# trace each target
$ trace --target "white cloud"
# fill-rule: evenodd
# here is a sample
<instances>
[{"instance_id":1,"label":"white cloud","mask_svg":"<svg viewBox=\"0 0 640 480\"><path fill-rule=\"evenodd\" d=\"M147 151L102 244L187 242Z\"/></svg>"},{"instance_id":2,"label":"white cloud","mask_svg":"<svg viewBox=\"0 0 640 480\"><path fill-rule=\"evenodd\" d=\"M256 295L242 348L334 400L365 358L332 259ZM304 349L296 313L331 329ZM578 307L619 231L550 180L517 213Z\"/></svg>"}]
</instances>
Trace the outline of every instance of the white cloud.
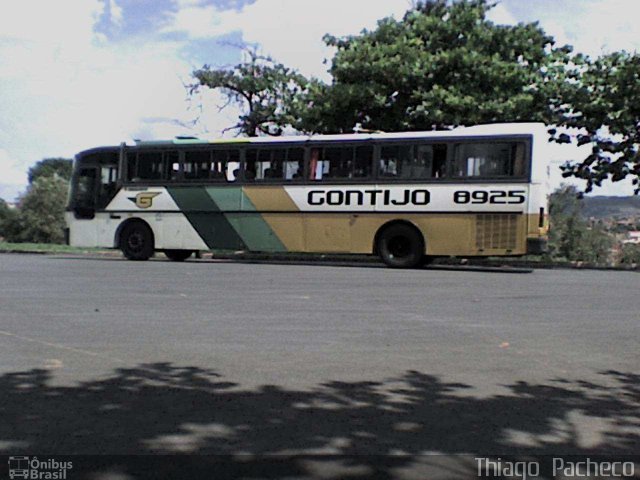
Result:
<instances>
[{"instance_id":1,"label":"white cloud","mask_svg":"<svg viewBox=\"0 0 640 480\"><path fill-rule=\"evenodd\" d=\"M585 5L583 10L568 24L568 34L577 50L595 56L620 50L635 51L640 50L640 31L637 25L637 19L640 12L640 3L636 0L598 0Z\"/></svg>"},{"instance_id":2,"label":"white cloud","mask_svg":"<svg viewBox=\"0 0 640 480\"><path fill-rule=\"evenodd\" d=\"M517 19L511 13L504 5L499 3L487 13L487 18L496 24L503 25L513 25L518 23Z\"/></svg>"},{"instance_id":3,"label":"white cloud","mask_svg":"<svg viewBox=\"0 0 640 480\"><path fill-rule=\"evenodd\" d=\"M28 167L44 157L70 156L83 149L101 145L112 145L142 134L148 138L172 137L190 131L172 119L187 124L197 113L187 110L187 94L182 81L190 81L191 66L178 54L182 44L178 42L155 42L141 37L129 42L110 43L92 28L105 6L96 0L63 0L56 2L24 0L5 10L0 18L0 68L0 145L3 149L0 159L0 183L25 184ZM224 126L217 117L208 119L208 128L221 130ZM111 0L111 15L122 20L122 10ZM146 118L165 118L166 121L145 122Z\"/></svg>"},{"instance_id":4,"label":"white cloud","mask_svg":"<svg viewBox=\"0 0 640 480\"><path fill-rule=\"evenodd\" d=\"M27 183L27 174L18 161L12 158L6 150L0 148L0 183L7 185L22 185Z\"/></svg>"},{"instance_id":5,"label":"white cloud","mask_svg":"<svg viewBox=\"0 0 640 480\"><path fill-rule=\"evenodd\" d=\"M380 18L393 15L400 18L412 3L405 0L372 1L368 0L325 0L320 3L314 0L259 0L239 11L220 11L213 6L191 6L176 13L170 26L166 27L166 31L180 31L188 33L192 38L207 38L235 31L242 31L244 40L249 43L259 44L264 52L279 61L298 70L302 73L328 80L329 76L326 71L328 66L323 64L323 59L330 59L333 55L333 50L326 46L322 40L323 36L327 33L340 36L359 33L364 28L373 29Z\"/></svg>"}]
</instances>

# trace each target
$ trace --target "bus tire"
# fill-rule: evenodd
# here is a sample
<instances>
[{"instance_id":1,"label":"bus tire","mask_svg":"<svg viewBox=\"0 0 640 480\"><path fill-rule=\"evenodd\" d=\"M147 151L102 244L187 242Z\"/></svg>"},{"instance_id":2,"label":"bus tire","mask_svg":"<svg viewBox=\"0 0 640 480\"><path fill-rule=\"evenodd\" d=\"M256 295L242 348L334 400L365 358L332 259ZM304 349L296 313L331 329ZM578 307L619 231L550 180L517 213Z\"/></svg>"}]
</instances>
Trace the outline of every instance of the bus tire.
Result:
<instances>
[{"instance_id":1,"label":"bus tire","mask_svg":"<svg viewBox=\"0 0 640 480\"><path fill-rule=\"evenodd\" d=\"M126 258L130 260L139 261L145 261L154 255L154 239L153 234L149 226L145 223L137 221L125 225L120 234L120 248Z\"/></svg>"},{"instance_id":2,"label":"bus tire","mask_svg":"<svg viewBox=\"0 0 640 480\"><path fill-rule=\"evenodd\" d=\"M174 250L165 250L164 253L167 258L172 261L179 262L185 261L187 259L194 253L190 250L178 250L172 249Z\"/></svg>"},{"instance_id":3,"label":"bus tire","mask_svg":"<svg viewBox=\"0 0 640 480\"><path fill-rule=\"evenodd\" d=\"M415 268L422 264L424 256L424 241L421 234L415 227L402 223L398 223L389 226L380 232L377 241L377 252L384 263L388 266L394 268Z\"/></svg>"}]
</instances>

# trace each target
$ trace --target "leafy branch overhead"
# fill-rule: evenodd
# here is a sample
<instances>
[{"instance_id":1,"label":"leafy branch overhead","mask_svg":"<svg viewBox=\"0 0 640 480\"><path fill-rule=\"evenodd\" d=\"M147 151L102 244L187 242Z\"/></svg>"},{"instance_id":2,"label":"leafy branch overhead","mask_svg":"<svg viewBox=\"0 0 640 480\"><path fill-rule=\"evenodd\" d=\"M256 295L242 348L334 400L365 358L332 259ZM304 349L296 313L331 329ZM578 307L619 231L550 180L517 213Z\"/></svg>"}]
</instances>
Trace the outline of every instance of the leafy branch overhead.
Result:
<instances>
[{"instance_id":1,"label":"leafy branch overhead","mask_svg":"<svg viewBox=\"0 0 640 480\"><path fill-rule=\"evenodd\" d=\"M521 23L514 26L498 25L487 19L487 13L495 4L487 0L432 0L419 3L408 11L402 19L386 18L379 21L376 29L341 38L326 34L324 41L336 51L330 63L331 84L308 79L283 65L250 52L248 60L230 69L213 69L207 66L193 73L199 85L219 90L232 102L243 108L238 123L232 127L245 135L277 135L288 129L316 133L352 132L356 125L368 130L399 131L446 129L461 125L497 122L539 121L558 128L550 132L553 141L592 145L592 153L585 159L564 165L564 175L587 179L587 191L607 178L617 181L630 175L639 189L640 161L638 155L640 116L638 100L640 96L640 56L619 52L593 60L566 45L560 46L536 23Z\"/></svg>"},{"instance_id":2,"label":"leafy branch overhead","mask_svg":"<svg viewBox=\"0 0 640 480\"><path fill-rule=\"evenodd\" d=\"M219 90L226 96L227 104L234 103L243 110L236 125L229 127L247 136L272 135L281 135L286 127L297 123L295 114L297 98L306 92L309 82L305 77L267 57L261 56L252 51L247 51L248 60L230 69L213 69L206 65L192 74L199 83L192 87L192 93L200 87L206 87Z\"/></svg>"}]
</instances>

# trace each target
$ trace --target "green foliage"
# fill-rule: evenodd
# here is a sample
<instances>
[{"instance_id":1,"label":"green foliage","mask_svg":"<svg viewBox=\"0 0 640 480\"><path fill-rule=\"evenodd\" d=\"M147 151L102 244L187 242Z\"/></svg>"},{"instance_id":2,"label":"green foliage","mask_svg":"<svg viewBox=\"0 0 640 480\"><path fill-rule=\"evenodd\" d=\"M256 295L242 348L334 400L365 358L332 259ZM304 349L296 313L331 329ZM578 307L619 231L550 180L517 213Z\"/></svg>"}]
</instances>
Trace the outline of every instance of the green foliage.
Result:
<instances>
[{"instance_id":1,"label":"green foliage","mask_svg":"<svg viewBox=\"0 0 640 480\"><path fill-rule=\"evenodd\" d=\"M494 5L485 0L449 2L444 0L436 0L420 4L407 12L402 20L387 18L379 21L375 30L343 38L325 36L326 43L338 49L330 69L334 79L332 85L310 90L310 98L316 111L302 118L303 129L327 132L350 132L357 123L366 129L388 131L445 129L455 126L494 122L523 121L546 121L551 114L549 96L555 91L548 85L564 80L571 49L567 47L555 48L553 39L534 23L511 26L496 25L486 19L486 13Z\"/></svg>"},{"instance_id":2,"label":"green foliage","mask_svg":"<svg viewBox=\"0 0 640 480\"><path fill-rule=\"evenodd\" d=\"M594 264L608 264L610 252L614 238L598 225L589 226L582 216L582 201L580 197L580 193L576 187L564 185L552 193L549 204L550 220L549 247L551 257L555 259L563 259L571 261L579 261Z\"/></svg>"},{"instance_id":3,"label":"green foliage","mask_svg":"<svg viewBox=\"0 0 640 480\"><path fill-rule=\"evenodd\" d=\"M56 175L70 182L72 171L72 160L63 158L46 158L36 163L34 166L30 167L28 174L28 180L30 184L40 177L46 177Z\"/></svg>"},{"instance_id":4,"label":"green foliage","mask_svg":"<svg viewBox=\"0 0 640 480\"><path fill-rule=\"evenodd\" d=\"M64 239L64 212L68 187L68 182L56 175L51 176L41 176L35 179L19 202L19 207L16 215L7 226L5 238L10 242L63 243Z\"/></svg>"},{"instance_id":5,"label":"green foliage","mask_svg":"<svg viewBox=\"0 0 640 480\"><path fill-rule=\"evenodd\" d=\"M623 244L620 259L620 263L624 265L640 264L640 245L636 244L626 243L628 244Z\"/></svg>"},{"instance_id":6,"label":"green foliage","mask_svg":"<svg viewBox=\"0 0 640 480\"><path fill-rule=\"evenodd\" d=\"M0 199L0 238L6 237L6 233L12 224L15 220L16 215L16 211L9 208L6 202L2 199Z\"/></svg>"},{"instance_id":7,"label":"green foliage","mask_svg":"<svg viewBox=\"0 0 640 480\"><path fill-rule=\"evenodd\" d=\"M227 104L234 103L241 107L243 111L237 124L230 128L238 130L241 134L252 137L263 135L281 135L285 128L297 123L295 112L299 96L307 87L309 82L305 77L267 57L248 51L248 60L230 69L212 69L207 65L193 73L199 84L192 86L192 93L202 86L219 90L227 97Z\"/></svg>"},{"instance_id":8,"label":"green foliage","mask_svg":"<svg viewBox=\"0 0 640 480\"><path fill-rule=\"evenodd\" d=\"M555 125L576 129L578 133L574 139L556 132L556 138L567 143L574 141L579 145L591 144L592 153L584 161L567 163L563 168L565 177L573 176L587 180L587 192L592 190L594 186L600 186L603 180L609 178L613 181L618 181L630 175L636 188L636 193L640 193L640 157L638 150L640 143L640 105L637 100L640 96L640 55L623 52L616 52L594 60L584 59L581 66L583 74L573 83L567 84L559 96L559 106Z\"/></svg>"},{"instance_id":9,"label":"green foliage","mask_svg":"<svg viewBox=\"0 0 640 480\"><path fill-rule=\"evenodd\" d=\"M552 131L552 139L560 143L591 144L592 152L585 160L564 164L563 175L586 179L588 192L608 178L617 181L631 175L636 188L636 194L640 192L640 76L640 54L617 52L593 60L579 53L573 54L570 45L560 46L535 23L523 23L513 26L497 25L487 19L487 12L496 4L489 0L429 0L412 7L401 20L385 17L373 30L342 38L326 35L324 41L337 50L329 68L334 80L329 84L306 78L270 59L251 54L249 60L229 69L213 69L206 67L193 73L199 85L221 90L230 102L242 106L243 112L234 128L244 135L279 134L288 127L311 133L333 133L350 132L357 127L367 130L398 131L445 129L457 126L496 122L539 121L559 127Z\"/></svg>"}]
</instances>

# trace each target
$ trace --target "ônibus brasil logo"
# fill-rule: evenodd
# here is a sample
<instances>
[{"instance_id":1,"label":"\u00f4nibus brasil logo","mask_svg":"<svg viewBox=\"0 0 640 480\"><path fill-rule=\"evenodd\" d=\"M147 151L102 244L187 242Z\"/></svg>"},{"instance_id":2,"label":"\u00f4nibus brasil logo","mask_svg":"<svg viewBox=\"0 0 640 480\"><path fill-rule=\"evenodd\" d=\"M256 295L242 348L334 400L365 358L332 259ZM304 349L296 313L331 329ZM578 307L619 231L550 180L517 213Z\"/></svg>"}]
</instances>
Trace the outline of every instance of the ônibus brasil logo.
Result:
<instances>
[{"instance_id":1,"label":"\u00f4nibus brasil logo","mask_svg":"<svg viewBox=\"0 0 640 480\"><path fill-rule=\"evenodd\" d=\"M62 480L67 479L67 471L73 468L72 462L68 461L58 461L54 459L39 460L37 457L19 456L10 456L8 462L10 480L17 479L50 480Z\"/></svg>"}]
</instances>

